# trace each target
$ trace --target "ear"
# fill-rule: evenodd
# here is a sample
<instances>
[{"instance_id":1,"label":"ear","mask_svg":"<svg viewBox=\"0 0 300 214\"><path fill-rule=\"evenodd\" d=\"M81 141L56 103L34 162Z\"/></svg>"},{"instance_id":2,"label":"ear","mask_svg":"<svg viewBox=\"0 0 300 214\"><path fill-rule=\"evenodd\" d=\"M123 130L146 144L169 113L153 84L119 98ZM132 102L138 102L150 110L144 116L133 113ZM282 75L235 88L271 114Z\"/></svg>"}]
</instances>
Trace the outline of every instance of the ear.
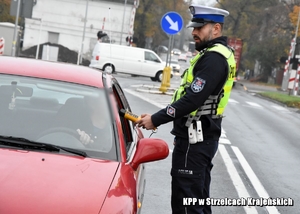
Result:
<instances>
[{"instance_id":1,"label":"ear","mask_svg":"<svg viewBox=\"0 0 300 214\"><path fill-rule=\"evenodd\" d=\"M218 23L217 23L213 25L213 34L217 36L221 35L222 30L222 26Z\"/></svg>"}]
</instances>

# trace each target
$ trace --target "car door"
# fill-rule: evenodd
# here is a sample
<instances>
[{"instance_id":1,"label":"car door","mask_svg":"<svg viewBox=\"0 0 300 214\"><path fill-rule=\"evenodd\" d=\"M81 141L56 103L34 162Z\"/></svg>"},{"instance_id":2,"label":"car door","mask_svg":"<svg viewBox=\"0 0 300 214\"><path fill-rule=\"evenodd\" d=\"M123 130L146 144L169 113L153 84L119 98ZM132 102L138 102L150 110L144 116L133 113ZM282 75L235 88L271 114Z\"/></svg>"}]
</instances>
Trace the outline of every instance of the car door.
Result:
<instances>
[{"instance_id":1,"label":"car door","mask_svg":"<svg viewBox=\"0 0 300 214\"><path fill-rule=\"evenodd\" d=\"M157 72L163 70L164 65L161 59L153 52L145 50L144 53L144 61L142 69L143 73L144 76L155 77Z\"/></svg>"},{"instance_id":2,"label":"car door","mask_svg":"<svg viewBox=\"0 0 300 214\"><path fill-rule=\"evenodd\" d=\"M138 48L132 47L125 47L123 62L123 72L129 74L136 75L140 75L140 74L142 70L142 64L143 57L142 52L143 51Z\"/></svg>"},{"instance_id":3,"label":"car door","mask_svg":"<svg viewBox=\"0 0 300 214\"><path fill-rule=\"evenodd\" d=\"M126 160L126 162L130 161L134 155L135 154L135 150L138 143L139 139L143 138L143 135L141 131L130 121L120 116L119 118L120 120L123 132L124 142L123 148L125 148ZM134 173L134 178L136 181L137 204L137 205L141 203L142 203L144 195L145 183L145 165L143 164L142 163ZM113 95L117 103L117 106L118 110L123 109L124 109L131 112L131 109L129 104L122 89L118 83L116 79L112 79L112 85ZM140 211L140 209L137 210Z\"/></svg>"}]
</instances>

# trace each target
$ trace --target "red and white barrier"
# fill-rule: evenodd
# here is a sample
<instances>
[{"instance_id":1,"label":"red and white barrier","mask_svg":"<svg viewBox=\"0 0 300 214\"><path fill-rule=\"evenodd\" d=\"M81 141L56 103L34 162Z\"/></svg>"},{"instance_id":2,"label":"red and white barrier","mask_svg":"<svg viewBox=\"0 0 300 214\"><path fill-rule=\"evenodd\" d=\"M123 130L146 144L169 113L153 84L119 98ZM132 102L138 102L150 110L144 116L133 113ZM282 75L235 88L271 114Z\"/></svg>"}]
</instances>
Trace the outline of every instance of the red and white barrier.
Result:
<instances>
[{"instance_id":1,"label":"red and white barrier","mask_svg":"<svg viewBox=\"0 0 300 214\"><path fill-rule=\"evenodd\" d=\"M106 18L104 16L103 20L102 31L104 31L104 29Z\"/></svg>"},{"instance_id":2,"label":"red and white barrier","mask_svg":"<svg viewBox=\"0 0 300 214\"><path fill-rule=\"evenodd\" d=\"M300 71L300 64L298 64L297 72L295 80L294 91L294 95L296 96L298 92L298 89L299 85L298 87L299 83Z\"/></svg>"},{"instance_id":3,"label":"red and white barrier","mask_svg":"<svg viewBox=\"0 0 300 214\"><path fill-rule=\"evenodd\" d=\"M0 38L0 55L4 55L5 39L4 38Z\"/></svg>"},{"instance_id":4,"label":"red and white barrier","mask_svg":"<svg viewBox=\"0 0 300 214\"><path fill-rule=\"evenodd\" d=\"M135 0L132 8L130 19L130 24L128 34L128 38L132 37L132 36L134 32L133 33L134 22L136 11L137 5L137 1ZM129 42L130 47L132 42L132 41L128 40Z\"/></svg>"},{"instance_id":5,"label":"red and white barrier","mask_svg":"<svg viewBox=\"0 0 300 214\"><path fill-rule=\"evenodd\" d=\"M289 67L291 58L294 57L291 55L293 55L295 44L295 38L293 38L291 42L290 51L288 56L288 60L287 58L284 70L284 75L285 77L288 72Z\"/></svg>"}]
</instances>

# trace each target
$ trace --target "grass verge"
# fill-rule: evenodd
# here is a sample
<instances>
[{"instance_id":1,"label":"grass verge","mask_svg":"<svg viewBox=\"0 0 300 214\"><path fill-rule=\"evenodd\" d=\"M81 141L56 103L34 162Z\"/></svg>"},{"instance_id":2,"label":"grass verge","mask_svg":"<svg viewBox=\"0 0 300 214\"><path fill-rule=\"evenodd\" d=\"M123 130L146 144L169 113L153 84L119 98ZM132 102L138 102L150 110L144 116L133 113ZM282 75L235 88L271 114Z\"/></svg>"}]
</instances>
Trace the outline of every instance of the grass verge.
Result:
<instances>
[{"instance_id":1,"label":"grass verge","mask_svg":"<svg viewBox=\"0 0 300 214\"><path fill-rule=\"evenodd\" d=\"M262 96L267 97L269 98L277 101L284 104L289 107L299 108L300 110L300 97L295 96L281 93L279 92L261 92L257 93L260 94Z\"/></svg>"}]
</instances>

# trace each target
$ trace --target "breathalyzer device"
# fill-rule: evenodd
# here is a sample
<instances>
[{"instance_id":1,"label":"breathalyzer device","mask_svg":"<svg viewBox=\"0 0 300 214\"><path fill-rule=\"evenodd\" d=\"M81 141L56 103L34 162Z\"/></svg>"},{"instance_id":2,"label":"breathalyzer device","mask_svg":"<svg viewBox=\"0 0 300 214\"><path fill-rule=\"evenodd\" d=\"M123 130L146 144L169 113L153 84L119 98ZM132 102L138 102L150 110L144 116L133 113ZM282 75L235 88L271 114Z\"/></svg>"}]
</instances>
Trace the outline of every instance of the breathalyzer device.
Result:
<instances>
[{"instance_id":1,"label":"breathalyzer device","mask_svg":"<svg viewBox=\"0 0 300 214\"><path fill-rule=\"evenodd\" d=\"M140 117L124 109L120 109L119 112L120 116L124 117L126 119L130 120L135 123L140 119ZM155 130L156 130L156 128L152 129Z\"/></svg>"},{"instance_id":2,"label":"breathalyzer device","mask_svg":"<svg viewBox=\"0 0 300 214\"><path fill-rule=\"evenodd\" d=\"M126 119L131 120L133 122L135 122L139 120L140 118L140 117L130 112L125 110L126 109L120 109L119 114Z\"/></svg>"}]
</instances>

